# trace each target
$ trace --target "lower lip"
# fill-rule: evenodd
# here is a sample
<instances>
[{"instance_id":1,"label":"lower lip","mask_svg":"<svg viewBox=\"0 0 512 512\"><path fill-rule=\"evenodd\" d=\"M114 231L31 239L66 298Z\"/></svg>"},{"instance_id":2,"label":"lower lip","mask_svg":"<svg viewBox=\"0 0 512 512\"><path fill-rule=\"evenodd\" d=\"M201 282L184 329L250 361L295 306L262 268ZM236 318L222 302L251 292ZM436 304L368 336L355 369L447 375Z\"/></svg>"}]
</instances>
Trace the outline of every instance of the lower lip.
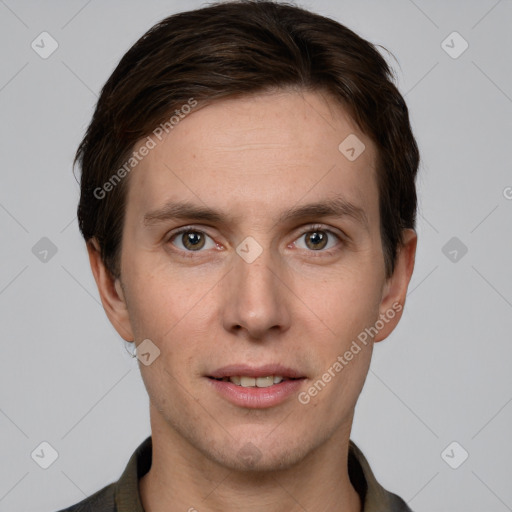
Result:
<instances>
[{"instance_id":1,"label":"lower lip","mask_svg":"<svg viewBox=\"0 0 512 512\"><path fill-rule=\"evenodd\" d=\"M206 378L218 393L235 405L247 408L258 409L269 408L280 404L293 395L297 394L305 379L286 380L265 388L251 387L244 387L236 385L230 382L216 380L211 378Z\"/></svg>"}]
</instances>

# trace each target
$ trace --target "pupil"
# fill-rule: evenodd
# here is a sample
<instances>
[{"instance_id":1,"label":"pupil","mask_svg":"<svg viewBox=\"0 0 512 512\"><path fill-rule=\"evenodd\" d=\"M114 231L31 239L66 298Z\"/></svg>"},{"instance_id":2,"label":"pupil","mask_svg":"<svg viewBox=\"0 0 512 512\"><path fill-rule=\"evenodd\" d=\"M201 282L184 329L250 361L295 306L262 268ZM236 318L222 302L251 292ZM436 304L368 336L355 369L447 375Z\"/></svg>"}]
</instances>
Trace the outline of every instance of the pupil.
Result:
<instances>
[{"instance_id":1,"label":"pupil","mask_svg":"<svg viewBox=\"0 0 512 512\"><path fill-rule=\"evenodd\" d=\"M315 232L312 236L311 238L313 242L313 243L317 243L321 241L322 239L322 235L321 235L317 232Z\"/></svg>"},{"instance_id":2,"label":"pupil","mask_svg":"<svg viewBox=\"0 0 512 512\"><path fill-rule=\"evenodd\" d=\"M201 248L203 244L204 246L204 241L203 241L200 233L196 232L189 232L184 235L185 237L184 243L185 247L190 248L195 248L193 249Z\"/></svg>"},{"instance_id":3,"label":"pupil","mask_svg":"<svg viewBox=\"0 0 512 512\"><path fill-rule=\"evenodd\" d=\"M326 238L324 234L320 232L315 231L310 235L308 239L311 244L312 244L314 249L323 248L325 245Z\"/></svg>"},{"instance_id":4,"label":"pupil","mask_svg":"<svg viewBox=\"0 0 512 512\"><path fill-rule=\"evenodd\" d=\"M190 243L194 245L198 243L199 241L199 237L197 233L190 234L189 232L188 237L188 239Z\"/></svg>"}]
</instances>

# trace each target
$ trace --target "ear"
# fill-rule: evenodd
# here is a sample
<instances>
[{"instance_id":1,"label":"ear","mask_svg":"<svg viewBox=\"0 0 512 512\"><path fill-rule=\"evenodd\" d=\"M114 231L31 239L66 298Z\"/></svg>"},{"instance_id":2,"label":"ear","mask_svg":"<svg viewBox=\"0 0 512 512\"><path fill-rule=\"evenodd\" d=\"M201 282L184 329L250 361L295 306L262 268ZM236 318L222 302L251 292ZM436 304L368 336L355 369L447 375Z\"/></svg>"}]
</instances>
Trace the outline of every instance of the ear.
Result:
<instances>
[{"instance_id":1,"label":"ear","mask_svg":"<svg viewBox=\"0 0 512 512\"><path fill-rule=\"evenodd\" d=\"M87 248L91 267L97 286L102 304L109 320L122 338L126 341L134 341L131 325L125 299L120 280L119 278L115 279L105 266L101 258L100 246L96 238L92 238L87 243Z\"/></svg>"},{"instance_id":2,"label":"ear","mask_svg":"<svg viewBox=\"0 0 512 512\"><path fill-rule=\"evenodd\" d=\"M403 243L398 250L396 262L393 274L387 279L383 289L383 293L381 303L379 309L380 318L384 326L374 337L375 342L381 341L388 337L390 333L394 330L400 319L404 308L407 291L414 267L417 242L417 235L415 231L411 229L405 229L403 232Z\"/></svg>"}]
</instances>

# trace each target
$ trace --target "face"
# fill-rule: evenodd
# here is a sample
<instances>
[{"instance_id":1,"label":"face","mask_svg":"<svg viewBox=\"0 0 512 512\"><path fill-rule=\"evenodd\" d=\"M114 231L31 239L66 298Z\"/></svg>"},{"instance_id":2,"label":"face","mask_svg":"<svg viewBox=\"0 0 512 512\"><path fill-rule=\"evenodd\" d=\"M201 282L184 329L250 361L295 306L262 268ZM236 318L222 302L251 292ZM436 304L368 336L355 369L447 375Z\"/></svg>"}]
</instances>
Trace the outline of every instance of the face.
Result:
<instances>
[{"instance_id":1,"label":"face","mask_svg":"<svg viewBox=\"0 0 512 512\"><path fill-rule=\"evenodd\" d=\"M369 367L373 342L360 334L380 320L374 341L385 338L396 325L412 268L411 258L398 266L392 279L386 279L380 229L374 146L335 102L319 93L282 92L220 101L194 111L185 118L139 163L130 176L121 255L121 279L110 290L97 278L107 313L122 337L129 341L151 340L161 353L150 365L139 364L152 407L152 426L166 432L186 451L193 452L227 468L274 469L288 467L312 455L329 441L349 433L355 405ZM356 136L366 149L354 160L338 149L348 135Z\"/></svg>"}]
</instances>

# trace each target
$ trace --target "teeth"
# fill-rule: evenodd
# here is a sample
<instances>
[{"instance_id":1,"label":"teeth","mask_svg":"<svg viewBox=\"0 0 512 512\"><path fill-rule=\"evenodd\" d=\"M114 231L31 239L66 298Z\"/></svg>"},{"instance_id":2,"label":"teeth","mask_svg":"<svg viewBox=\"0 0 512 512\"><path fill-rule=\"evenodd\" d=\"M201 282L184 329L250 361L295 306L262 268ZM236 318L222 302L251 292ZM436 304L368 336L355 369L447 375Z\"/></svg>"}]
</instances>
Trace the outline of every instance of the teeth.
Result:
<instances>
[{"instance_id":1,"label":"teeth","mask_svg":"<svg viewBox=\"0 0 512 512\"><path fill-rule=\"evenodd\" d=\"M273 379L272 375L267 377L258 377L256 380L256 386L260 388L268 387L273 385Z\"/></svg>"},{"instance_id":2,"label":"teeth","mask_svg":"<svg viewBox=\"0 0 512 512\"><path fill-rule=\"evenodd\" d=\"M244 387L254 387L256 384L256 380L255 378L242 376L241 379L241 386Z\"/></svg>"},{"instance_id":3,"label":"teeth","mask_svg":"<svg viewBox=\"0 0 512 512\"><path fill-rule=\"evenodd\" d=\"M224 378L221 380L228 380L234 384L239 386L246 387L257 387L262 388L269 387L275 384L278 384L284 380L284 377L280 376L268 376L255 378L251 377L243 376L233 376L228 378Z\"/></svg>"}]
</instances>

